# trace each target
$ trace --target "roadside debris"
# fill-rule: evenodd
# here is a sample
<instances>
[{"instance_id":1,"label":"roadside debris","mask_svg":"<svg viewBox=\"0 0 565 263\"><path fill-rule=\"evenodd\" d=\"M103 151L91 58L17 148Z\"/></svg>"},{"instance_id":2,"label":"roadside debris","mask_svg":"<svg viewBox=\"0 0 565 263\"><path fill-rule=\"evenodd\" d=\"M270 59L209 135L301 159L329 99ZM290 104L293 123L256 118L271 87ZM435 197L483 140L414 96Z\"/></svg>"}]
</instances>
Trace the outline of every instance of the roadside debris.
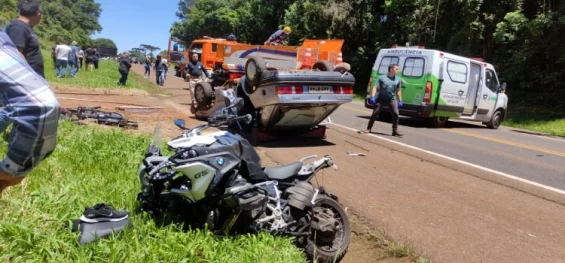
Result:
<instances>
[{"instance_id":1,"label":"roadside debris","mask_svg":"<svg viewBox=\"0 0 565 263\"><path fill-rule=\"evenodd\" d=\"M367 156L363 153L359 153L351 151L348 151L347 154L351 156Z\"/></svg>"},{"instance_id":2,"label":"roadside debris","mask_svg":"<svg viewBox=\"0 0 565 263\"><path fill-rule=\"evenodd\" d=\"M117 126L122 128L126 128L137 129L139 123L125 119L121 113L100 111L98 109L102 108L99 106L91 107L79 106L76 108L61 108L60 119L70 119L73 121L78 123L80 120L84 120L88 118L95 119L98 124L103 124L113 126ZM73 115L77 117L77 119L72 118Z\"/></svg>"}]
</instances>

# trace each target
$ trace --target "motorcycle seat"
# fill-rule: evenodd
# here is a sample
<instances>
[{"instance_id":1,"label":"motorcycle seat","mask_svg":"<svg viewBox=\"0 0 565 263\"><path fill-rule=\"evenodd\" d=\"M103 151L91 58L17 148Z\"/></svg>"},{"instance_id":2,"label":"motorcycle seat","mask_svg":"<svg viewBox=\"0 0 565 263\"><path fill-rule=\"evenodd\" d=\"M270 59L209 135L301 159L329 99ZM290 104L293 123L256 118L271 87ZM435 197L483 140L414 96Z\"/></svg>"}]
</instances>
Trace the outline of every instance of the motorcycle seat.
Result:
<instances>
[{"instance_id":1,"label":"motorcycle seat","mask_svg":"<svg viewBox=\"0 0 565 263\"><path fill-rule=\"evenodd\" d=\"M301 170L303 163L301 162L295 162L293 163L279 166L269 167L264 168L265 173L269 179L278 180L285 180L290 178L296 175Z\"/></svg>"}]
</instances>

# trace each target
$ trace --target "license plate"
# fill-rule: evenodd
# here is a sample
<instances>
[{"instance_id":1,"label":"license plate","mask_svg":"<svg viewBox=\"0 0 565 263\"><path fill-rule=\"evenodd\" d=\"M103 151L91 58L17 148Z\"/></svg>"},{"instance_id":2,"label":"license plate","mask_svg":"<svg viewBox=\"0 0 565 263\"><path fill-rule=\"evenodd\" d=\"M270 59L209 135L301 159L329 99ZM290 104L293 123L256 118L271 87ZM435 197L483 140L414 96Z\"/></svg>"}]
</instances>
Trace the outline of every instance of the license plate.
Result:
<instances>
[{"instance_id":1,"label":"license plate","mask_svg":"<svg viewBox=\"0 0 565 263\"><path fill-rule=\"evenodd\" d=\"M309 93L330 93L330 86L309 86Z\"/></svg>"}]
</instances>

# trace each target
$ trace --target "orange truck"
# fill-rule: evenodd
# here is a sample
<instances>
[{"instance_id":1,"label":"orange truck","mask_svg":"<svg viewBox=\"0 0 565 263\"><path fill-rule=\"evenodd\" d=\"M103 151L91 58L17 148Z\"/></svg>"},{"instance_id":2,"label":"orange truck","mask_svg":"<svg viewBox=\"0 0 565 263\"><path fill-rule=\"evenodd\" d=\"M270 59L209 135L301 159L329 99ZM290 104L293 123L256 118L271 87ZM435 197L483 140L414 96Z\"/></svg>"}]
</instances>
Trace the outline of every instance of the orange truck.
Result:
<instances>
[{"instance_id":1,"label":"orange truck","mask_svg":"<svg viewBox=\"0 0 565 263\"><path fill-rule=\"evenodd\" d=\"M344 40L305 40L301 46L289 46L255 45L241 43L220 38L203 37L205 38L194 40L187 49L184 42L175 38L170 38L168 47L167 56L168 61L175 64L175 75L186 80L186 73L184 71L192 53L197 53L201 61L209 71L221 71L226 79L233 79L241 77L244 72L244 66L249 56L262 56L266 61L268 67L280 69L310 69L316 61L324 60L328 61L335 66L343 62L341 49L343 45Z\"/></svg>"}]
</instances>

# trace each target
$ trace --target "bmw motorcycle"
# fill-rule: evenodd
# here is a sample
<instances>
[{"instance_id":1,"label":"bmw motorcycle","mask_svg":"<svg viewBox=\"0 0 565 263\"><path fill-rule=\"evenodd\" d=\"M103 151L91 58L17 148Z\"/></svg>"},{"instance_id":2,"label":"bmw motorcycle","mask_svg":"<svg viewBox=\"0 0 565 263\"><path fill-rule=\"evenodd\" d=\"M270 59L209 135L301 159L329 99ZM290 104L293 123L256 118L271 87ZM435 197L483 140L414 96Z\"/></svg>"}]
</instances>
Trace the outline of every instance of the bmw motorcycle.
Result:
<instances>
[{"instance_id":1,"label":"bmw motorcycle","mask_svg":"<svg viewBox=\"0 0 565 263\"><path fill-rule=\"evenodd\" d=\"M219 235L267 231L273 234L294 237L296 245L304 251L310 260L315 258L318 262L339 262L345 254L351 239L351 230L347 214L338 202L338 198L321 187L314 187L311 181L320 170L330 167L337 168L331 157L325 156L311 163L304 162L317 156L309 156L291 164L272 167L262 167L259 155L244 137L219 128L241 122L251 122L251 115L239 116L229 113L230 109L240 108L244 102L235 97L235 103L224 109L221 114L209 118L209 123L191 128L186 128L183 120L175 120L175 124L183 131L181 135L168 142L167 149L172 154L165 155L158 142L160 126L156 126L154 135L139 170L139 177L142 186L138 198L142 210L156 217L184 211L197 227L205 227Z\"/></svg>"}]
</instances>

